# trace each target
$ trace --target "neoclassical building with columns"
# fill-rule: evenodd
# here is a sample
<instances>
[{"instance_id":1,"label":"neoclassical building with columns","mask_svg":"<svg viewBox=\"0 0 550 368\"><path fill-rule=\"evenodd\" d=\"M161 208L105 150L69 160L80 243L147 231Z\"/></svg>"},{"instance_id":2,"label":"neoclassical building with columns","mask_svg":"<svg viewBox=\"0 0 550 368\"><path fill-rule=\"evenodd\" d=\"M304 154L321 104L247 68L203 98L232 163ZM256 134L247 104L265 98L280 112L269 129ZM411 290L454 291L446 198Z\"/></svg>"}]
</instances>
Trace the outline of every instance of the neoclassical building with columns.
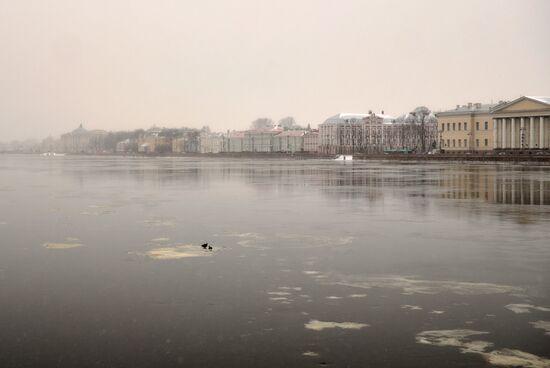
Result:
<instances>
[{"instance_id":1,"label":"neoclassical building with columns","mask_svg":"<svg viewBox=\"0 0 550 368\"><path fill-rule=\"evenodd\" d=\"M497 104L470 103L466 105L459 105L454 109L440 112L436 114L438 121L439 147L446 151L481 151L504 150L534 150L550 148L550 97L530 96L524 96L509 102L501 101Z\"/></svg>"},{"instance_id":2,"label":"neoclassical building with columns","mask_svg":"<svg viewBox=\"0 0 550 368\"><path fill-rule=\"evenodd\" d=\"M550 148L550 97L530 96L522 96L516 100L496 106L492 111L492 118L495 129L493 129L493 149L546 149Z\"/></svg>"}]
</instances>

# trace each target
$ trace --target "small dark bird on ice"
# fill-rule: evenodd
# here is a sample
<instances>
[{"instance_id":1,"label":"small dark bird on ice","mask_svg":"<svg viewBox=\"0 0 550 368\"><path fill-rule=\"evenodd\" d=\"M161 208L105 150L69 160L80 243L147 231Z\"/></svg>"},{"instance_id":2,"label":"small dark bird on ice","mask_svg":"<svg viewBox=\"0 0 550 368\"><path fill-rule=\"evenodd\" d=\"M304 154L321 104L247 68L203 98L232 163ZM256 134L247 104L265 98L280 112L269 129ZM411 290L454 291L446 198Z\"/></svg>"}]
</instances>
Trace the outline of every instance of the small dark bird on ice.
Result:
<instances>
[{"instance_id":1,"label":"small dark bird on ice","mask_svg":"<svg viewBox=\"0 0 550 368\"><path fill-rule=\"evenodd\" d=\"M208 245L208 243L205 243L200 246L204 249L207 249Z\"/></svg>"},{"instance_id":2,"label":"small dark bird on ice","mask_svg":"<svg viewBox=\"0 0 550 368\"><path fill-rule=\"evenodd\" d=\"M208 250L212 251L213 250L212 246L208 246Z\"/></svg>"}]
</instances>

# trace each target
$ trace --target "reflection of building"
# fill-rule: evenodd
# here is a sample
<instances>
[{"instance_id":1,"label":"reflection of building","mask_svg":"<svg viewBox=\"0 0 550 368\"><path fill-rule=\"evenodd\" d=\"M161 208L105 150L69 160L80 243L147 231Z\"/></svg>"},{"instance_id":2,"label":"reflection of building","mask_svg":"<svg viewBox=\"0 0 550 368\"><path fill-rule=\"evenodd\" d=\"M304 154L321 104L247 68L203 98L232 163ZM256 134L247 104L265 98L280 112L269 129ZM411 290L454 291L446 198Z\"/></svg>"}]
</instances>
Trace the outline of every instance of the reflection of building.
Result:
<instances>
[{"instance_id":1,"label":"reflection of building","mask_svg":"<svg viewBox=\"0 0 550 368\"><path fill-rule=\"evenodd\" d=\"M511 172L500 174L498 169L479 168L471 168L465 172L457 172L453 169L450 169L442 175L438 185L445 190L441 194L441 198L459 200L480 200L500 204L535 205L550 205L550 182L528 175L505 175Z\"/></svg>"},{"instance_id":2,"label":"reflection of building","mask_svg":"<svg viewBox=\"0 0 550 368\"><path fill-rule=\"evenodd\" d=\"M468 105L458 106L455 109L442 112L437 114L438 119L439 147L447 151L487 150L493 150L493 125L491 109L497 105L493 104L469 103Z\"/></svg>"},{"instance_id":3,"label":"reflection of building","mask_svg":"<svg viewBox=\"0 0 550 368\"><path fill-rule=\"evenodd\" d=\"M550 97L543 97L523 96L511 102L497 106L493 111L493 117L496 128L493 132L493 148L530 149L550 148Z\"/></svg>"}]
</instances>

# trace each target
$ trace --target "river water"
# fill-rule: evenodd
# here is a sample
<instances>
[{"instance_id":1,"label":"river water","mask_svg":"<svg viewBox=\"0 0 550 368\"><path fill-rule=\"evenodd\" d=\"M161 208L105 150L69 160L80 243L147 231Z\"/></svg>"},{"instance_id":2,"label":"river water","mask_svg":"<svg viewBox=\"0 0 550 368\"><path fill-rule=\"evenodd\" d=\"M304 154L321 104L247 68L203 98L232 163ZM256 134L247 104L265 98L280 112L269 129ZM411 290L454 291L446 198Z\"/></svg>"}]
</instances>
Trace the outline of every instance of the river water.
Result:
<instances>
[{"instance_id":1,"label":"river water","mask_svg":"<svg viewBox=\"0 0 550 368\"><path fill-rule=\"evenodd\" d=\"M204 159L184 158L56 157L0 155L0 362L2 367L164 367L494 367L503 366L550 367L550 167L499 164L417 163L370 161ZM203 250L200 245L207 242L213 250Z\"/></svg>"}]
</instances>

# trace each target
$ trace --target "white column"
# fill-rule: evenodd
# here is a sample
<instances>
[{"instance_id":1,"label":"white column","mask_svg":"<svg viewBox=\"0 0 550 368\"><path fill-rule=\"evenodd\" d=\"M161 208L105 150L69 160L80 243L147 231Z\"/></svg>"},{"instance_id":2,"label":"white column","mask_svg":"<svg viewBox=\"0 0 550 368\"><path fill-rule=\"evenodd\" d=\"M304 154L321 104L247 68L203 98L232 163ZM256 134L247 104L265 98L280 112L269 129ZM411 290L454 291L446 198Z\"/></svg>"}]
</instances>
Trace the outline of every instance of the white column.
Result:
<instances>
[{"instance_id":1,"label":"white column","mask_svg":"<svg viewBox=\"0 0 550 368\"><path fill-rule=\"evenodd\" d=\"M534 117L530 117L530 133L529 146L530 148L534 148L535 146L534 129Z\"/></svg>"},{"instance_id":2,"label":"white column","mask_svg":"<svg viewBox=\"0 0 550 368\"><path fill-rule=\"evenodd\" d=\"M542 116L540 117L539 142L539 148L541 148L541 149L545 147L544 144L545 144L544 139L544 133L545 135L544 128L544 117Z\"/></svg>"},{"instance_id":3,"label":"white column","mask_svg":"<svg viewBox=\"0 0 550 368\"><path fill-rule=\"evenodd\" d=\"M498 144L498 119L493 119L493 149L495 149L499 147Z\"/></svg>"},{"instance_id":4,"label":"white column","mask_svg":"<svg viewBox=\"0 0 550 368\"><path fill-rule=\"evenodd\" d=\"M511 149L516 148L515 145L515 118L511 118Z\"/></svg>"},{"instance_id":5,"label":"white column","mask_svg":"<svg viewBox=\"0 0 550 368\"><path fill-rule=\"evenodd\" d=\"M526 148L525 147L525 124L524 119L522 116L520 119L520 144L522 149ZM522 139L523 136L523 141Z\"/></svg>"},{"instance_id":6,"label":"white column","mask_svg":"<svg viewBox=\"0 0 550 368\"><path fill-rule=\"evenodd\" d=\"M506 118L503 118L502 121L502 141L500 147L501 148L506 148Z\"/></svg>"}]
</instances>

